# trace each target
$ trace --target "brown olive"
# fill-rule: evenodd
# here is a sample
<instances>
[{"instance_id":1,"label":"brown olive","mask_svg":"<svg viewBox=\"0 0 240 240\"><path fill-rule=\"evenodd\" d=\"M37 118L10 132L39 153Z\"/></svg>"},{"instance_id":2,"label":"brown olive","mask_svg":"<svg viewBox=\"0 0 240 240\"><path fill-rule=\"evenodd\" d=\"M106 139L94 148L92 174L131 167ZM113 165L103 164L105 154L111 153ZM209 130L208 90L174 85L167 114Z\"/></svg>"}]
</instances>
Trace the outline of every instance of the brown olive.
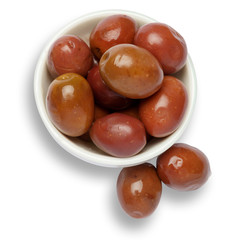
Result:
<instances>
[{"instance_id":1,"label":"brown olive","mask_svg":"<svg viewBox=\"0 0 240 240\"><path fill-rule=\"evenodd\" d=\"M89 39L91 48L92 51L97 58L100 59L103 53L111 47L118 44L125 43L131 43L133 42L136 30L136 24L135 20L128 16L121 14L115 14L117 15L112 15L105 18L98 22L98 23L92 31Z\"/></svg>"},{"instance_id":2,"label":"brown olive","mask_svg":"<svg viewBox=\"0 0 240 240\"><path fill-rule=\"evenodd\" d=\"M140 165L131 167L123 168L118 177L117 184L117 192L119 201L122 207L129 216L136 218L141 218L146 217L153 213L157 207L159 203L161 197L162 189L162 185L155 168L151 163L145 163Z\"/></svg>"},{"instance_id":3,"label":"brown olive","mask_svg":"<svg viewBox=\"0 0 240 240\"><path fill-rule=\"evenodd\" d=\"M181 143L175 144L165 152L158 157L157 162L157 171L159 176L164 183L168 186L175 189L180 190L186 191L198 189L200 187L205 183L211 174L211 172L208 159L205 154L198 149L189 145Z\"/></svg>"},{"instance_id":4,"label":"brown olive","mask_svg":"<svg viewBox=\"0 0 240 240\"><path fill-rule=\"evenodd\" d=\"M171 27L165 24L161 23L150 23L144 25L140 27L135 36L134 43L135 44L148 50L157 58L159 62L162 66L165 74L172 74L178 71L185 65L187 58L187 48L186 43L183 37L175 30Z\"/></svg>"},{"instance_id":5,"label":"brown olive","mask_svg":"<svg viewBox=\"0 0 240 240\"><path fill-rule=\"evenodd\" d=\"M76 73L85 76L90 68L92 67L93 61L93 56L90 49L86 43L82 39L77 36L73 35L66 35L57 39L53 44L50 49L48 53L48 59L47 63L48 69L52 77L55 78L60 75L66 73Z\"/></svg>"},{"instance_id":6,"label":"brown olive","mask_svg":"<svg viewBox=\"0 0 240 240\"><path fill-rule=\"evenodd\" d=\"M188 101L188 97L186 89L183 83L178 79L172 76L165 76L160 90L153 95L146 99L141 100L139 107L139 114L140 118L144 125L147 131L151 136L158 137L164 137L169 135L175 131L179 126L185 114Z\"/></svg>"},{"instance_id":7,"label":"brown olive","mask_svg":"<svg viewBox=\"0 0 240 240\"><path fill-rule=\"evenodd\" d=\"M100 60L99 64L100 72L101 76L103 80L111 89L119 94L129 98L138 99L144 98L148 97L153 94L160 89L162 83L163 77L163 72L161 67L157 60L150 52L143 48L129 44L120 44L113 47L106 51Z\"/></svg>"},{"instance_id":8,"label":"brown olive","mask_svg":"<svg viewBox=\"0 0 240 240\"><path fill-rule=\"evenodd\" d=\"M118 157L129 157L134 155L138 153L143 149L146 144L146 134L145 129L141 121L136 118L130 116L125 114L115 112L115 113L110 114L96 120L90 130L90 136L94 144L103 151L113 156Z\"/></svg>"},{"instance_id":9,"label":"brown olive","mask_svg":"<svg viewBox=\"0 0 240 240\"><path fill-rule=\"evenodd\" d=\"M63 133L69 136L79 136L87 132L92 123L94 115L94 103L93 94L89 84L86 79L79 75L74 73L68 73L59 76L51 83L48 89L46 101L46 105L49 117L57 129Z\"/></svg>"}]
</instances>

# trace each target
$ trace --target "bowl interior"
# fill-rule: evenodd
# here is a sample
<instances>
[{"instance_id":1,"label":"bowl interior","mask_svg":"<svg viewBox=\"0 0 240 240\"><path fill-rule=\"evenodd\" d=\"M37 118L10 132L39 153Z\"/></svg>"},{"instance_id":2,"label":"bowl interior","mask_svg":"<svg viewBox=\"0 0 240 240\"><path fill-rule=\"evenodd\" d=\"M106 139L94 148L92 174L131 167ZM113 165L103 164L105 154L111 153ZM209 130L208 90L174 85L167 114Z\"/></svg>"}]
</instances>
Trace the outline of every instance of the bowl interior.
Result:
<instances>
[{"instance_id":1,"label":"bowl interior","mask_svg":"<svg viewBox=\"0 0 240 240\"><path fill-rule=\"evenodd\" d=\"M48 117L45 105L45 100L48 87L52 80L48 72L46 63L48 52L48 50L54 41L63 35L70 34L74 34L80 37L88 44L89 35L94 26L103 18L107 16L119 13L121 14L125 14L134 18L139 26L151 22L156 22L156 20L140 14L133 12L118 10L111 10L107 11L103 11L90 14L81 17L69 24L56 34L44 49L40 57L35 71L34 82L34 93L37 107L40 115L47 129L54 139L67 151L77 157L92 164L109 167L124 167L139 164L154 158L166 150L174 144L182 134L186 127L189 121L195 104L196 96L196 78L193 65L189 55L188 56L186 64L182 70L175 74L185 85L188 93L189 101L185 115L178 129L168 137L157 139L152 139L140 153L134 156L127 158L118 158L107 155L96 147L90 142L85 141L78 138L67 137L58 131L51 122Z\"/></svg>"}]
</instances>

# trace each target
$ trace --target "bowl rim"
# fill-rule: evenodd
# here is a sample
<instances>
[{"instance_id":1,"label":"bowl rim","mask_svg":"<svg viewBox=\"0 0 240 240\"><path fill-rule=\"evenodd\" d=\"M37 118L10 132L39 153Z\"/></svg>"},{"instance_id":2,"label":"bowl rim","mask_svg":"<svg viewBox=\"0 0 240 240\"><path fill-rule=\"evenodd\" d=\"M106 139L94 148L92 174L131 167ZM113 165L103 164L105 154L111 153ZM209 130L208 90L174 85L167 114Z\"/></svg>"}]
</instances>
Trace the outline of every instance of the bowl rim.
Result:
<instances>
[{"instance_id":1,"label":"bowl rim","mask_svg":"<svg viewBox=\"0 0 240 240\"><path fill-rule=\"evenodd\" d=\"M90 153L89 150L77 147L74 143L67 139L61 132L56 129L48 117L43 99L41 83L42 70L46 64L46 58L50 47L54 41L65 33L66 31L75 27L81 22L90 20L94 17L102 17L113 14L126 14L134 18L138 18L148 22L156 22L158 21L143 14L131 11L113 9L115 10L110 10L98 11L86 14L70 22L53 36L51 40L47 43L39 57L34 74L34 96L36 105L40 116L45 126L50 134L59 145L68 152L78 158L86 162L96 165L106 167L124 167L137 165L151 160L155 158L172 146L180 138L190 121L196 101L197 93L197 79L192 59L188 53L187 59L188 71L192 80L190 84L191 93L188 97L188 104L187 111L185 114L184 120L175 132L168 136L166 141L163 141L160 149L154 148L153 150L144 152L131 157L123 158L119 158L108 155L99 156L99 153Z\"/></svg>"}]
</instances>

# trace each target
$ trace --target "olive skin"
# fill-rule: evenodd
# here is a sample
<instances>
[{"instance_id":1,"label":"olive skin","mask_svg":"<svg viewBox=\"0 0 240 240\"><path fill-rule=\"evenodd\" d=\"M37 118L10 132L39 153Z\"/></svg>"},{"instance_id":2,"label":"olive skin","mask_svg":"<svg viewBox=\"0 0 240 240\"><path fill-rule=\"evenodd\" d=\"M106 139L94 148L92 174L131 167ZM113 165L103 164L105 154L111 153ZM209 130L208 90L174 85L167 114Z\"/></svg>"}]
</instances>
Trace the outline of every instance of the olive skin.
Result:
<instances>
[{"instance_id":1,"label":"olive skin","mask_svg":"<svg viewBox=\"0 0 240 240\"><path fill-rule=\"evenodd\" d=\"M138 46L146 48L149 51L157 58L163 69L165 75L176 73L178 71L185 65L187 57L187 46L185 41L183 37L174 29L166 24L160 23L150 23L144 25L140 27L136 33L134 40L134 44Z\"/></svg>"},{"instance_id":2,"label":"olive skin","mask_svg":"<svg viewBox=\"0 0 240 240\"><path fill-rule=\"evenodd\" d=\"M160 180L157 174L156 169L152 164L148 163L143 164L131 167L123 168L118 177L117 182L117 193L119 201L122 207L127 214L134 218L143 218L148 216L154 212L158 205L161 197L162 191L162 185Z\"/></svg>"},{"instance_id":3,"label":"olive skin","mask_svg":"<svg viewBox=\"0 0 240 240\"><path fill-rule=\"evenodd\" d=\"M59 77L52 81L48 88L46 99L46 106L48 114L50 119L57 129L66 135L74 137L79 136L87 132L91 125L93 120L94 114L94 100L92 91L90 86L85 78L78 74L72 73L68 73L59 76Z\"/></svg>"},{"instance_id":4,"label":"olive skin","mask_svg":"<svg viewBox=\"0 0 240 240\"><path fill-rule=\"evenodd\" d=\"M94 144L104 152L116 157L129 157L134 155L138 153L143 149L146 144L146 133L143 125L141 121L135 118L125 114L119 113L113 113L104 117L97 119L93 124L90 130L90 136Z\"/></svg>"},{"instance_id":5,"label":"olive skin","mask_svg":"<svg viewBox=\"0 0 240 240\"><path fill-rule=\"evenodd\" d=\"M106 85L114 91L123 96L134 99L140 99L145 98L150 96L160 89L162 83L163 77L163 72L161 67L157 60L150 52L143 48L130 44L119 44L107 50L103 55L100 60L99 64L99 68L101 76Z\"/></svg>"},{"instance_id":6,"label":"olive skin","mask_svg":"<svg viewBox=\"0 0 240 240\"><path fill-rule=\"evenodd\" d=\"M96 58L100 59L101 57L109 48L118 44L127 43L133 43L134 38L137 27L135 20L128 16L121 14L114 14L116 15L109 16L105 18L100 21L99 22L91 32L89 42L90 40L90 46L92 51L96 57Z\"/></svg>"},{"instance_id":7,"label":"olive skin","mask_svg":"<svg viewBox=\"0 0 240 240\"><path fill-rule=\"evenodd\" d=\"M160 178L166 185L174 189L184 191L188 191L195 190L201 187L208 179L211 174L210 166L208 159L205 154L198 149L189 145L182 143L175 144L157 158L157 171Z\"/></svg>"},{"instance_id":8,"label":"olive skin","mask_svg":"<svg viewBox=\"0 0 240 240\"><path fill-rule=\"evenodd\" d=\"M178 79L172 76L165 76L160 90L153 95L146 99L141 100L139 107L139 114L140 118L144 125L147 131L151 136L158 137L164 137L169 135L175 131L179 126L185 114L188 102L188 97L186 89L183 83Z\"/></svg>"}]
</instances>

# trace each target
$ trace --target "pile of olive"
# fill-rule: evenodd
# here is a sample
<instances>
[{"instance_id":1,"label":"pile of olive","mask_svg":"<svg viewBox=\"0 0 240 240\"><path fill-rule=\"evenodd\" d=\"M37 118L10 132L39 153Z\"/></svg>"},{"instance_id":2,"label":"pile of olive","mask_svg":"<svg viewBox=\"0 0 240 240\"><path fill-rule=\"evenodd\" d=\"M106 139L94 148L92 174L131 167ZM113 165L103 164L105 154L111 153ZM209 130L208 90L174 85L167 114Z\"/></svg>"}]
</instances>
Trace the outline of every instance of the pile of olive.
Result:
<instances>
[{"instance_id":1,"label":"pile of olive","mask_svg":"<svg viewBox=\"0 0 240 240\"><path fill-rule=\"evenodd\" d=\"M130 157L140 152L152 137L159 138L168 136L178 128L183 118L188 102L187 92L182 81L171 75L182 69L186 62L187 56L187 47L183 37L168 25L160 23L151 23L138 27L134 19L125 15L120 14L107 17L99 22L91 32L89 40L89 45L76 35L64 35L54 42L49 50L47 64L49 72L53 79L48 89L46 100L46 106L49 117L56 128L64 134L71 137L78 137L90 141L107 154L117 157ZM206 181L210 171L206 156L198 150L186 145L176 144L158 158L157 169L148 163L137 166L123 169L119 176L117 185L119 200L126 212L135 217L143 217L149 215L156 207L161 197L161 180L171 187L184 190L196 189Z\"/></svg>"},{"instance_id":2,"label":"pile of olive","mask_svg":"<svg viewBox=\"0 0 240 240\"><path fill-rule=\"evenodd\" d=\"M198 149L186 144L180 143L175 144L157 158L156 169L151 163L146 163L136 166L124 168L119 174L117 182L117 192L120 203L122 207L126 212L126 213L135 218L142 218L150 215L157 207L161 197L162 191L162 182L171 188L182 191L190 191L195 190L202 186L208 179L211 174L209 162L206 156Z\"/></svg>"}]
</instances>

